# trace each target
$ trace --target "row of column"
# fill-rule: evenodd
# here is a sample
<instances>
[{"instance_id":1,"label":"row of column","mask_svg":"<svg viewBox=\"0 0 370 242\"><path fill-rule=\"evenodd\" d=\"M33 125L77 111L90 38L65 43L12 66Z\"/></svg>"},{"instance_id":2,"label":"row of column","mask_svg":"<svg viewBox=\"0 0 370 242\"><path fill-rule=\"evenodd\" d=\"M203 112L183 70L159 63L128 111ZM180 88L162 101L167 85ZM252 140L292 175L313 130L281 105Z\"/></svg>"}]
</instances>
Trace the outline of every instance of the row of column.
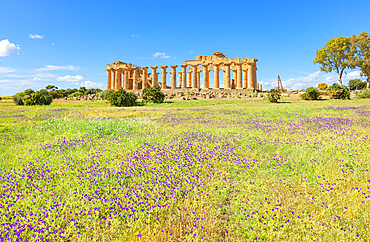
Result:
<instances>
[{"instance_id":1,"label":"row of column","mask_svg":"<svg viewBox=\"0 0 370 242\"><path fill-rule=\"evenodd\" d=\"M132 79L132 89L139 89L139 76L141 73L142 89L148 87L148 78L150 74L148 72L148 67L136 67L131 69L112 70L107 70L107 89L111 89L118 90L123 88L127 90L130 89L130 79ZM196 88L201 88L200 83L200 73L203 72L203 89L208 89L209 87L209 65L202 65L202 69L198 70L199 63L195 65L191 65L193 70L187 70L187 65L181 65L182 70L179 74L179 84L181 88L185 88L189 87ZM250 63L248 70L243 70L242 67L243 63L236 63L236 70L232 70L234 79L236 82L236 89L251 89L255 90L258 89L256 79L256 69L254 65ZM223 64L224 78L224 89L231 89L230 70L231 63ZM214 73L214 88L219 90L219 78L220 64L212 64ZM171 74L170 89L177 89L176 74L177 65L171 65L172 71L169 73ZM162 76L161 89L167 89L167 84L166 75L168 66L160 66L162 69ZM152 81L151 86L158 85L158 79L157 66L151 66L152 70ZM112 74L113 72L113 83L112 80ZM193 72L193 79L191 77ZM188 80L187 77L187 72L188 74ZM122 73L123 75L123 81L122 78Z\"/></svg>"}]
</instances>

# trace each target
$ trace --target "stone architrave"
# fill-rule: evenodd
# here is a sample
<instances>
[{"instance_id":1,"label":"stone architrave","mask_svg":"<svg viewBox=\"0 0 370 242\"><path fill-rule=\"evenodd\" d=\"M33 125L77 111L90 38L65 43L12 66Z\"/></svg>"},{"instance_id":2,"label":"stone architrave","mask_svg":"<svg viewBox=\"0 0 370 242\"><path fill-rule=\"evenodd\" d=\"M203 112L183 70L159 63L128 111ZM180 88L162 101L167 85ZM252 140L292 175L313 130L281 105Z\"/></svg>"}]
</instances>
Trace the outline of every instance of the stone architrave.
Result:
<instances>
[{"instance_id":1,"label":"stone architrave","mask_svg":"<svg viewBox=\"0 0 370 242\"><path fill-rule=\"evenodd\" d=\"M138 90L139 89L138 82L138 72L139 68L135 67L133 69L133 88L134 90Z\"/></svg>"},{"instance_id":2,"label":"stone architrave","mask_svg":"<svg viewBox=\"0 0 370 242\"><path fill-rule=\"evenodd\" d=\"M243 89L247 89L248 87L248 79L247 70L243 70Z\"/></svg>"},{"instance_id":3,"label":"stone architrave","mask_svg":"<svg viewBox=\"0 0 370 242\"><path fill-rule=\"evenodd\" d=\"M154 86L158 84L158 76L156 71L158 67L156 66L151 66L152 70L152 86Z\"/></svg>"},{"instance_id":4,"label":"stone architrave","mask_svg":"<svg viewBox=\"0 0 370 242\"><path fill-rule=\"evenodd\" d=\"M142 89L144 89L148 87L147 81L148 73L148 67L141 67L142 71L143 71L142 76Z\"/></svg>"},{"instance_id":5,"label":"stone architrave","mask_svg":"<svg viewBox=\"0 0 370 242\"><path fill-rule=\"evenodd\" d=\"M181 88L185 88L187 87L186 82L186 71L187 65L181 65L182 69L181 81L179 78L179 82L181 82Z\"/></svg>"},{"instance_id":6,"label":"stone architrave","mask_svg":"<svg viewBox=\"0 0 370 242\"><path fill-rule=\"evenodd\" d=\"M241 89L243 88L242 81L242 63L237 63L237 89Z\"/></svg>"},{"instance_id":7,"label":"stone architrave","mask_svg":"<svg viewBox=\"0 0 370 242\"><path fill-rule=\"evenodd\" d=\"M225 63L224 66L224 88L227 89L231 89L230 80L230 65L232 64L228 63Z\"/></svg>"},{"instance_id":8,"label":"stone architrave","mask_svg":"<svg viewBox=\"0 0 370 242\"><path fill-rule=\"evenodd\" d=\"M214 66L214 89L219 89L219 65L221 64L213 64Z\"/></svg>"},{"instance_id":9,"label":"stone architrave","mask_svg":"<svg viewBox=\"0 0 370 242\"><path fill-rule=\"evenodd\" d=\"M160 66L162 69L162 89L167 89L166 80L166 73L167 75L166 68L169 66Z\"/></svg>"},{"instance_id":10,"label":"stone architrave","mask_svg":"<svg viewBox=\"0 0 370 242\"><path fill-rule=\"evenodd\" d=\"M253 63L248 63L248 89L253 90L255 90L254 81L253 72L254 74L254 67Z\"/></svg>"},{"instance_id":11,"label":"stone architrave","mask_svg":"<svg viewBox=\"0 0 370 242\"><path fill-rule=\"evenodd\" d=\"M171 89L175 89L177 88L176 77L176 68L179 66L175 65L170 65L172 69L171 76Z\"/></svg>"},{"instance_id":12,"label":"stone architrave","mask_svg":"<svg viewBox=\"0 0 370 242\"><path fill-rule=\"evenodd\" d=\"M192 70L189 69L188 72L188 83L187 87L192 87L191 83L192 79Z\"/></svg>"},{"instance_id":13,"label":"stone architrave","mask_svg":"<svg viewBox=\"0 0 370 242\"><path fill-rule=\"evenodd\" d=\"M199 88L198 85L197 76L198 78L197 71L198 64L194 64L196 65L192 65L193 69L193 88Z\"/></svg>"},{"instance_id":14,"label":"stone architrave","mask_svg":"<svg viewBox=\"0 0 370 242\"><path fill-rule=\"evenodd\" d=\"M209 87L209 77L208 66L209 65L205 64L203 66L203 87L204 89L208 89Z\"/></svg>"},{"instance_id":15,"label":"stone architrave","mask_svg":"<svg viewBox=\"0 0 370 242\"><path fill-rule=\"evenodd\" d=\"M111 89L111 70L107 70L107 89Z\"/></svg>"},{"instance_id":16,"label":"stone architrave","mask_svg":"<svg viewBox=\"0 0 370 242\"><path fill-rule=\"evenodd\" d=\"M113 83L112 88L114 90L116 90L116 71L115 70L111 71L113 72L113 76L112 85Z\"/></svg>"}]
</instances>

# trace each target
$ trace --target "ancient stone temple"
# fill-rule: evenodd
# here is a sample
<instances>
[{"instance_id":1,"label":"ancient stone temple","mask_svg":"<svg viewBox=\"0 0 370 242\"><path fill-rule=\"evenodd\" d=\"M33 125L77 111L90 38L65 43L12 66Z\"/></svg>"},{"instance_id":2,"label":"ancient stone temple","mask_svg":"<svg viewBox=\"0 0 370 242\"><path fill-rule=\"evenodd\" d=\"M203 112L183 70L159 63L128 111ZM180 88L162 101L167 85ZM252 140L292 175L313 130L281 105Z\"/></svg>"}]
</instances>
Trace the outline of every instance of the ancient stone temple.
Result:
<instances>
[{"instance_id":1,"label":"ancient stone temple","mask_svg":"<svg viewBox=\"0 0 370 242\"><path fill-rule=\"evenodd\" d=\"M209 82L209 72L214 71L214 84L213 89L247 89L252 91L261 90L262 86L258 85L256 72L257 68L256 64L259 59L253 58L245 58L241 60L238 58L232 58L228 59L227 56L220 52L214 52L214 55L198 56L193 60L185 60L177 77L177 65L171 65L171 77L168 86L166 76L168 66L161 66L161 73L157 72L158 66L151 66L152 73L148 73L148 67L134 65L130 63L125 63L118 61L106 65L107 75L107 89L112 89L117 90L121 89L130 90L140 90L157 85L162 89L197 89L206 90L211 88ZM220 85L220 71L222 71L224 76L224 84L222 88ZM161 75L161 81L159 81L159 74ZM202 72L202 81L200 76Z\"/></svg>"}]
</instances>

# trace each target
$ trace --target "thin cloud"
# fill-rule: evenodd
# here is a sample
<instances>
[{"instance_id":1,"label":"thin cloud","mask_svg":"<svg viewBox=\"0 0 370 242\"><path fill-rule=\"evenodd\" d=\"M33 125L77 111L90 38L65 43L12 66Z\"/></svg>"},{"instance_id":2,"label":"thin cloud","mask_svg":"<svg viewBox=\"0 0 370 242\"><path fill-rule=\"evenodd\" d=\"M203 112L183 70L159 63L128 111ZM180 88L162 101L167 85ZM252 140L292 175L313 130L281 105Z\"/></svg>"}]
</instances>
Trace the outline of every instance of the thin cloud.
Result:
<instances>
[{"instance_id":1,"label":"thin cloud","mask_svg":"<svg viewBox=\"0 0 370 242\"><path fill-rule=\"evenodd\" d=\"M155 57L157 57L169 59L171 57L167 55L163 52L156 52L152 55Z\"/></svg>"},{"instance_id":2,"label":"thin cloud","mask_svg":"<svg viewBox=\"0 0 370 242\"><path fill-rule=\"evenodd\" d=\"M338 83L338 75L335 73L325 73L320 71L316 71L305 76L293 78L287 79L289 80L284 80L284 77L281 77L283 86L283 88L296 90L305 89L309 87L317 87L318 84L323 83L330 85L334 83ZM354 70L342 76L342 82L344 85L348 84L348 81L354 79L359 79L363 80L366 79L359 74L362 73L358 70ZM264 81L258 82L263 85L264 90L278 87L277 86L277 80L267 79Z\"/></svg>"},{"instance_id":3,"label":"thin cloud","mask_svg":"<svg viewBox=\"0 0 370 242\"><path fill-rule=\"evenodd\" d=\"M36 71L42 71L59 70L78 70L79 68L80 67L71 65L65 66L58 66L50 65L46 65L46 66L42 68L36 69Z\"/></svg>"},{"instance_id":4,"label":"thin cloud","mask_svg":"<svg viewBox=\"0 0 370 242\"><path fill-rule=\"evenodd\" d=\"M131 37L141 37L141 35L131 35Z\"/></svg>"},{"instance_id":5,"label":"thin cloud","mask_svg":"<svg viewBox=\"0 0 370 242\"><path fill-rule=\"evenodd\" d=\"M44 38L44 35L33 34L29 34L29 38L34 39L40 39Z\"/></svg>"},{"instance_id":6,"label":"thin cloud","mask_svg":"<svg viewBox=\"0 0 370 242\"><path fill-rule=\"evenodd\" d=\"M5 57L10 55L10 53L13 53L19 51L20 49L19 45L13 44L15 43L10 43L8 39L5 39L0 41L0 57ZM18 53L19 55L19 52Z\"/></svg>"},{"instance_id":7,"label":"thin cloud","mask_svg":"<svg viewBox=\"0 0 370 242\"><path fill-rule=\"evenodd\" d=\"M4 74L14 72L14 69L7 67L0 67L0 74Z\"/></svg>"},{"instance_id":8,"label":"thin cloud","mask_svg":"<svg viewBox=\"0 0 370 242\"><path fill-rule=\"evenodd\" d=\"M104 84L102 83L93 82L88 80L84 79L84 77L80 75L73 76L69 75L65 75L67 76L62 76L57 78L57 81L66 82L73 84L73 85L84 86L87 88L104 88Z\"/></svg>"}]
</instances>

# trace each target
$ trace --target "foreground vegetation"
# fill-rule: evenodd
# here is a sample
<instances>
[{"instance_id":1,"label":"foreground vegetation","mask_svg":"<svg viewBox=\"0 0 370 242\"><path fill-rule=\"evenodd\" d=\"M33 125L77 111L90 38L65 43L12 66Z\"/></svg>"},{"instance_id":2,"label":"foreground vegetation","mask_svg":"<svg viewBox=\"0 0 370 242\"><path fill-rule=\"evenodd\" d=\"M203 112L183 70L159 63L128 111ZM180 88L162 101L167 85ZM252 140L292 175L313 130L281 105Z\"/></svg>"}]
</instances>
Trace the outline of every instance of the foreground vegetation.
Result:
<instances>
[{"instance_id":1,"label":"foreground vegetation","mask_svg":"<svg viewBox=\"0 0 370 242\"><path fill-rule=\"evenodd\" d=\"M106 102L80 102L55 101L49 106L16 106L11 102L0 102L0 240L5 241L154 241L308 241L314 240L333 241L365 240L369 238L370 204L369 144L370 106L367 100L341 100L297 101L282 99L278 105L264 100L237 100L206 100L176 101L139 107L121 108L107 107Z\"/></svg>"}]
</instances>

